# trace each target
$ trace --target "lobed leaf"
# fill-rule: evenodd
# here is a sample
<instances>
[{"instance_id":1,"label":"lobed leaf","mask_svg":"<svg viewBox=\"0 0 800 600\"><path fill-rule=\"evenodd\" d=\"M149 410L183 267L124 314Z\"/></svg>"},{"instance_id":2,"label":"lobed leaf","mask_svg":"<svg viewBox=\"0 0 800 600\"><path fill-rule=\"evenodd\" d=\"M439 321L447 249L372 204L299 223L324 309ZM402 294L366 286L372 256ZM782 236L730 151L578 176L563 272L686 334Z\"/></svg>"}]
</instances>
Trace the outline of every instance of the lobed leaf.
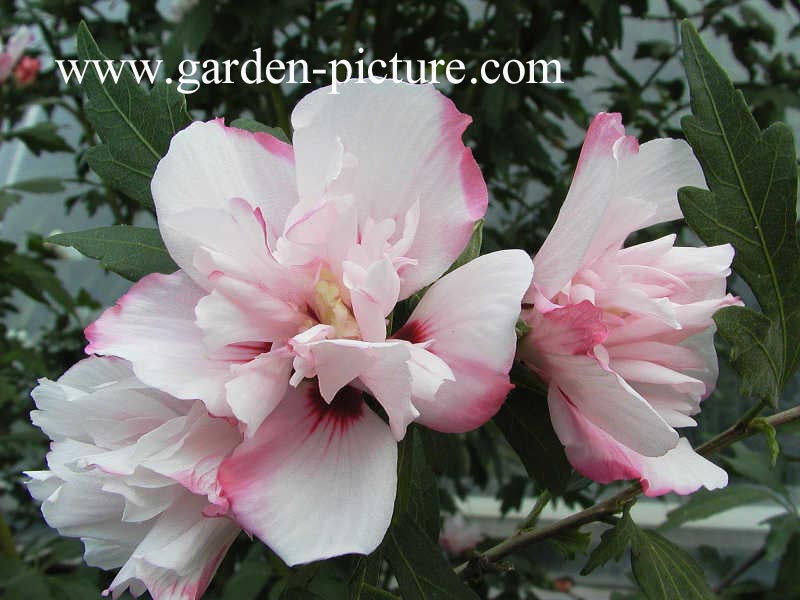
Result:
<instances>
[{"instance_id":1,"label":"lobed leaf","mask_svg":"<svg viewBox=\"0 0 800 600\"><path fill-rule=\"evenodd\" d=\"M109 77L102 83L94 68L86 68L81 86L87 97L86 115L104 144L94 147L86 154L89 165L106 183L147 207L154 207L149 184L158 162L166 152L172 136L191 121L186 108L185 96L164 82L157 83L149 93L139 85L128 67L122 69L119 79L116 83ZM108 60L98 47L85 22L81 22L77 35L77 52L80 60Z\"/></svg>"},{"instance_id":2,"label":"lobed leaf","mask_svg":"<svg viewBox=\"0 0 800 600\"><path fill-rule=\"evenodd\" d=\"M655 531L647 530L639 530L632 540L631 555L632 570L637 583L648 600L711 600L715 597L705 580L702 568L687 552L677 546Z\"/></svg>"},{"instance_id":3,"label":"lobed leaf","mask_svg":"<svg viewBox=\"0 0 800 600\"><path fill-rule=\"evenodd\" d=\"M679 191L679 200L687 222L707 245L731 243L736 251L733 267L753 291L767 321L757 318L754 311L726 310L717 319L721 332L731 343L742 382L742 393L756 396L775 406L781 389L795 370L800 357L800 293L800 246L796 232L797 174L795 147L791 130L779 122L761 132L741 93L736 90L725 72L704 45L692 24L685 20L682 26L684 63L691 93L692 116L683 117L682 128L703 169L709 189L683 188Z\"/></svg>"}]
</instances>

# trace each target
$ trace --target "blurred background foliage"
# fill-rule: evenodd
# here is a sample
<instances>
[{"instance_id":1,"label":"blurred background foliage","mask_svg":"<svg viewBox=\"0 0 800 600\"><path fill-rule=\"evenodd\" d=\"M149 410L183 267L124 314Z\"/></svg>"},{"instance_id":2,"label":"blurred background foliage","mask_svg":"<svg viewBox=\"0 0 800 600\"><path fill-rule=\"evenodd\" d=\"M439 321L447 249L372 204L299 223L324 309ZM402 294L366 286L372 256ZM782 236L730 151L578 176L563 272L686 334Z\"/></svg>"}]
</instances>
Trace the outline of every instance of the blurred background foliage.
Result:
<instances>
[{"instance_id":1,"label":"blurred background foliage","mask_svg":"<svg viewBox=\"0 0 800 600\"><path fill-rule=\"evenodd\" d=\"M98 264L75 264L74 256L42 241L53 229L72 230L87 224L153 224L153 218L140 205L103 184L88 168L85 151L98 142L84 114L84 99L78 86L67 86L56 75L53 60L74 58L77 23L86 19L101 49L111 58L162 58L173 77L182 58L245 60L261 47L264 59L305 59L313 68L338 58L359 59L362 46L368 59L462 59L468 80L486 59L560 59L564 85L465 84L441 87L475 121L465 134L488 182L491 202L484 234L484 251L513 246L536 251L552 225L569 184L584 131L595 111L620 111L630 131L644 140L663 136L680 137L679 117L688 111L688 92L679 61L679 20L690 17L743 92L761 126L783 119L797 129L800 100L800 2L796 0L715 0L708 2L665 0L446 0L424 3L401 0L308 1L206 0L144 1L0 0L0 37L6 40L16 26L28 24L37 38L26 54L42 59L42 69L33 82L22 85L11 79L0 85L0 443L0 593L9 598L95 598L110 575L81 566L79 542L60 538L47 528L20 483L20 471L41 466L47 446L44 437L28 423L29 393L39 376L55 378L82 356L83 327L126 288L116 275L100 274ZM424 440L439 483L442 512L455 512L457 499L477 494L499 497L505 513L539 490L493 424L464 436L427 436ZM233 547L209 593L213 599L340 597L354 566L350 557L290 571L262 545L243 539ZM205 85L186 99L193 118L248 117L289 130L289 115L298 98L329 81L313 74L309 85ZM558 591L570 587L555 575L579 570L583 560L569 561L587 550L589 538L582 534L516 556L512 574L490 575L477 592L499 598L536 597L528 585ZM798 444L781 440L787 453L774 469L762 460L766 455L741 447L724 458L733 475L764 484L794 503L786 484L797 484ZM800 575L800 546L771 549L768 577L724 586L727 597L765 597L772 586L783 589ZM707 401L697 436L721 430L750 402L738 397L734 375L724 365L718 391ZM699 550L709 578L720 582L736 566L724 547ZM563 497L568 506L589 506L600 488L572 475ZM686 244L695 239L679 222L642 235L678 232ZM796 404L796 386L789 386L784 403ZM781 521L774 530L797 525Z\"/></svg>"}]
</instances>

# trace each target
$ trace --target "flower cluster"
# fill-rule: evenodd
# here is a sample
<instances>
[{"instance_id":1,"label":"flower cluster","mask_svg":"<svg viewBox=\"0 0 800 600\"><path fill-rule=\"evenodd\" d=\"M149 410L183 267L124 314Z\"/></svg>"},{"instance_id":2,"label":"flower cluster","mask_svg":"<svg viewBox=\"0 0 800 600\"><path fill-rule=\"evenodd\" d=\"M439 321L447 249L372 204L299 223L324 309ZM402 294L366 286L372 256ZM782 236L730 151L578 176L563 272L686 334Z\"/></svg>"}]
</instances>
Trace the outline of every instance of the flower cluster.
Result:
<instances>
[{"instance_id":1,"label":"flower cluster","mask_svg":"<svg viewBox=\"0 0 800 600\"><path fill-rule=\"evenodd\" d=\"M397 484L397 444L413 421L441 432L464 432L481 426L498 411L512 385L508 375L517 352L517 323L521 313L531 327L516 356L550 384L549 403L554 426L575 468L597 481L639 477L650 494L725 485L725 472L695 454L672 428L688 425L717 379L711 314L736 300L725 294L725 280L732 257L731 248L675 248L673 236L624 249L623 242L633 230L678 217L677 187L704 184L697 163L684 143L664 139L642 145L624 134L618 115L599 115L590 129L573 185L552 234L534 260L523 250L494 251L451 270L487 209L487 188L462 134L471 120L431 86L350 81L335 96L322 89L305 96L292 113L293 143L227 126L220 120L194 123L176 135L151 180L160 233L179 271L146 276L86 330L88 357L56 381L42 380L34 392L33 420L53 441L45 471L28 472L28 485L50 525L84 541L88 564L121 569L108 590L115 598L126 589L158 598L198 599L240 529L259 538L290 566L349 553L369 554L380 544L391 520ZM474 546L481 536L456 520L446 527L441 543L455 554ZM395 306L421 297L404 323L394 323Z\"/></svg>"}]
</instances>

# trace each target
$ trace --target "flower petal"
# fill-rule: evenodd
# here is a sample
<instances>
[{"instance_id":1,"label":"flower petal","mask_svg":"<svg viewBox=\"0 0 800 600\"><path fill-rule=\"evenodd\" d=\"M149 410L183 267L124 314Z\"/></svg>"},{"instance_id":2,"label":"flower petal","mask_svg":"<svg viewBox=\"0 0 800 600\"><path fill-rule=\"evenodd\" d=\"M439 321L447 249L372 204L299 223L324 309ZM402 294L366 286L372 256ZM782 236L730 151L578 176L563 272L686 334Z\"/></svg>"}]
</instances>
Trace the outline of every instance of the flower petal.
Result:
<instances>
[{"instance_id":1,"label":"flower petal","mask_svg":"<svg viewBox=\"0 0 800 600\"><path fill-rule=\"evenodd\" d=\"M404 326L395 334L394 339L404 339L414 344L425 343L424 350L442 359L453 372L452 381L444 381L432 400L417 396L412 400L420 412L419 422L434 429L449 432L463 432L480 426L496 413L511 388L508 376L514 357L517 341L515 327L520 314L522 297L529 286L533 272L531 260L527 254L518 250L505 250L478 257L443 277L427 291Z\"/></svg>"},{"instance_id":2,"label":"flower petal","mask_svg":"<svg viewBox=\"0 0 800 600\"><path fill-rule=\"evenodd\" d=\"M231 410L225 401L224 386L231 376L230 365L252 358L261 351L243 347L227 346L210 353L205 347L202 330L195 324L195 305L206 293L191 281L181 270L171 275L152 274L140 280L117 303L85 330L89 343L86 353L118 356L131 362L135 373L143 382L182 399L202 399L211 413L217 416L233 416Z\"/></svg>"},{"instance_id":3,"label":"flower petal","mask_svg":"<svg viewBox=\"0 0 800 600\"><path fill-rule=\"evenodd\" d=\"M460 254L470 237L474 223L485 214L488 198L485 184L471 152L462 142L461 135L471 119L456 109L452 102L432 87L389 81L378 84L352 79L339 86L335 95L329 87L314 91L300 101L292 114L300 203L293 212L290 221L299 219L317 206L320 199L327 195L353 194L356 202L360 228L391 218L395 224L395 241L402 240L404 224L416 222L413 244L403 253L406 258L419 260L419 264L406 264L401 271L401 300L430 283L442 274Z\"/></svg>"},{"instance_id":4,"label":"flower petal","mask_svg":"<svg viewBox=\"0 0 800 600\"><path fill-rule=\"evenodd\" d=\"M350 553L368 554L379 545L390 522L396 489L396 444L387 426L361 400L360 393L350 388L344 389L330 405L321 400L314 386L304 384L296 390L290 390L286 398L265 421L254 437L247 439L221 467L220 479L233 514L245 529L261 538L288 564L293 565Z\"/></svg>"},{"instance_id":5,"label":"flower petal","mask_svg":"<svg viewBox=\"0 0 800 600\"><path fill-rule=\"evenodd\" d=\"M555 386L551 386L548 396L548 403L554 428L566 451L568 458L575 468L585 476L600 483L609 483L613 481L627 479L640 479L645 494L652 497L672 492L684 495L692 493L703 486L710 490L725 487L728 481L727 472L694 452L686 438L680 438L677 445L663 456L655 457L642 456L621 444L583 417L580 413Z\"/></svg>"},{"instance_id":6,"label":"flower petal","mask_svg":"<svg viewBox=\"0 0 800 600\"><path fill-rule=\"evenodd\" d=\"M202 596L228 549L239 533L239 528L231 519L206 517L201 513L205 501L201 498L187 493L157 520L112 582L106 593L111 592L115 600L129 587L133 593L142 586L147 588L154 600L197 600Z\"/></svg>"},{"instance_id":7,"label":"flower petal","mask_svg":"<svg viewBox=\"0 0 800 600\"><path fill-rule=\"evenodd\" d=\"M159 163L153 177L151 187L163 239L176 263L203 286L203 278L194 265L195 252L200 245L230 252L245 245L246 239L232 246L235 241L236 222L241 230L246 225L231 212L230 200L242 199L253 208L274 236L281 232L290 209L297 202L292 147L265 133L253 133L225 126L221 119L211 121L193 123L172 138L168 152ZM197 214L198 209L205 209L207 215L228 214L229 220L218 218L204 226L190 215Z\"/></svg>"}]
</instances>

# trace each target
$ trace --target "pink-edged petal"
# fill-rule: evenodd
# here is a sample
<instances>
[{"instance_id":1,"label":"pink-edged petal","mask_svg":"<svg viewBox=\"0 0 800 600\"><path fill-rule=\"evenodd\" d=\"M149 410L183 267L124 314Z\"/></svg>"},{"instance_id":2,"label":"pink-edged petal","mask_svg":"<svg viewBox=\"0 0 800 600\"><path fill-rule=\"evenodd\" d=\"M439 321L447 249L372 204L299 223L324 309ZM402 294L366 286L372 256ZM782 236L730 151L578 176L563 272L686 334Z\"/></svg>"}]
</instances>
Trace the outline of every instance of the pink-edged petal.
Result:
<instances>
[{"instance_id":1,"label":"pink-edged petal","mask_svg":"<svg viewBox=\"0 0 800 600\"><path fill-rule=\"evenodd\" d=\"M128 588L137 595L147 589L155 600L199 600L209 584L225 554L241 529L230 519L206 517L202 514L204 499L188 494L161 515L127 561L103 595L110 593L115 600Z\"/></svg>"},{"instance_id":2,"label":"pink-edged petal","mask_svg":"<svg viewBox=\"0 0 800 600\"><path fill-rule=\"evenodd\" d=\"M674 447L678 439L678 434L645 399L640 396L622 377L604 367L593 357L576 355L572 356L553 356L548 359L555 374L552 381L583 416L625 446L646 456L661 456Z\"/></svg>"},{"instance_id":3,"label":"pink-edged petal","mask_svg":"<svg viewBox=\"0 0 800 600\"><path fill-rule=\"evenodd\" d=\"M485 214L488 198L485 184L470 149L464 146L461 136L471 119L456 109L452 102L433 87L386 81L378 85L366 81L352 80L339 86L335 95L329 87L316 90L299 102L292 115L300 203L290 219L302 217L326 195L352 194L357 205L359 227L389 219L395 222L393 241L403 240L404 225L418 202L419 214L413 241L404 256L420 262L406 265L401 271L401 299L436 280L459 255L470 237L474 223Z\"/></svg>"},{"instance_id":4,"label":"pink-edged petal","mask_svg":"<svg viewBox=\"0 0 800 600\"><path fill-rule=\"evenodd\" d=\"M641 145L637 152L625 155L621 161L619 178L615 192L615 200L621 205L631 198L643 199L654 205L655 209L652 217L639 226L642 227L682 218L682 214L677 197L677 190L682 186L706 187L702 170L689 145L685 140L662 138L649 141Z\"/></svg>"},{"instance_id":5,"label":"pink-edged petal","mask_svg":"<svg viewBox=\"0 0 800 600\"><path fill-rule=\"evenodd\" d=\"M202 277L194 266L195 251L201 245L229 252L246 249L249 238L245 237L232 247L230 242L236 242L235 230L258 232L231 212L230 200L243 199L254 209L270 231L276 235L281 231L291 208L297 202L292 147L265 133L253 133L225 126L221 119L203 123L197 121L174 136L167 153L157 166L151 186L162 236L170 253L177 263L202 285ZM216 231L211 221L204 225L201 220L204 213L208 217L218 214ZM229 220L220 219L227 212ZM245 250L241 257L248 256Z\"/></svg>"},{"instance_id":6,"label":"pink-edged petal","mask_svg":"<svg viewBox=\"0 0 800 600\"><path fill-rule=\"evenodd\" d=\"M252 436L268 416L282 400L287 390L292 366L292 358L284 348L262 354L245 364L232 366L233 378L226 385L227 401L236 418L245 425L245 435Z\"/></svg>"},{"instance_id":7,"label":"pink-edged petal","mask_svg":"<svg viewBox=\"0 0 800 600\"><path fill-rule=\"evenodd\" d=\"M559 438L565 446L565 450L570 461L576 469L585 476L602 484L624 479L639 479L645 494L652 497L672 492L684 495L692 493L703 486L710 490L725 487L728 481L727 472L695 452L686 438L680 438L676 446L664 455L657 457L646 457L635 452L621 444L585 418L580 413L555 386L551 385L548 396L548 403L554 428Z\"/></svg>"},{"instance_id":8,"label":"pink-edged petal","mask_svg":"<svg viewBox=\"0 0 800 600\"><path fill-rule=\"evenodd\" d=\"M528 255L520 250L506 250L481 256L441 278L426 293L404 326L394 337L417 344L424 343L426 351L440 358L453 372L452 380L443 382L433 399L415 396L414 403L421 412L419 422L434 429L449 432L467 431L483 424L498 410L511 387L508 377L516 349L515 326L520 314L522 297L530 284L533 266Z\"/></svg>"},{"instance_id":9,"label":"pink-edged petal","mask_svg":"<svg viewBox=\"0 0 800 600\"><path fill-rule=\"evenodd\" d=\"M637 144L634 138L626 137L621 117L618 113L599 113L593 120L587 132L573 180L556 222L535 258L535 282L545 297L552 298L573 276L582 264L613 196L617 165L615 149L621 152L635 152Z\"/></svg>"},{"instance_id":10,"label":"pink-edged petal","mask_svg":"<svg viewBox=\"0 0 800 600\"><path fill-rule=\"evenodd\" d=\"M218 416L233 416L224 399L224 385L230 377L230 365L253 358L260 351L247 348L229 346L210 352L205 348L203 331L195 324L195 306L205 294L204 290L193 283L181 270L171 275L152 274L137 282L117 303L86 329L87 353L118 356L131 362L135 374L143 382L182 399L202 399L211 413Z\"/></svg>"},{"instance_id":11,"label":"pink-edged petal","mask_svg":"<svg viewBox=\"0 0 800 600\"><path fill-rule=\"evenodd\" d=\"M728 483L728 475L725 470L695 452L686 438L681 438L677 446L662 457L641 457L641 480L644 493L651 498L672 492L682 495L690 494L696 491L702 486L710 490L726 487Z\"/></svg>"},{"instance_id":12,"label":"pink-edged petal","mask_svg":"<svg viewBox=\"0 0 800 600\"><path fill-rule=\"evenodd\" d=\"M269 416L254 437L247 439L221 467L220 480L234 516L246 530L256 535L266 543L288 564L293 565L350 553L369 554L380 543L390 522L396 490L396 444L387 426L363 402L359 392L348 387L329 405L322 400L314 386L305 384L294 390L290 390L285 401Z\"/></svg>"},{"instance_id":13,"label":"pink-edged petal","mask_svg":"<svg viewBox=\"0 0 800 600\"><path fill-rule=\"evenodd\" d=\"M554 430L564 446L568 459L575 469L588 478L601 483L608 483L622 479L638 479L640 473L637 461L632 457L633 453L620 444L601 429L586 419L555 385L550 384L548 394L548 405Z\"/></svg>"}]
</instances>

